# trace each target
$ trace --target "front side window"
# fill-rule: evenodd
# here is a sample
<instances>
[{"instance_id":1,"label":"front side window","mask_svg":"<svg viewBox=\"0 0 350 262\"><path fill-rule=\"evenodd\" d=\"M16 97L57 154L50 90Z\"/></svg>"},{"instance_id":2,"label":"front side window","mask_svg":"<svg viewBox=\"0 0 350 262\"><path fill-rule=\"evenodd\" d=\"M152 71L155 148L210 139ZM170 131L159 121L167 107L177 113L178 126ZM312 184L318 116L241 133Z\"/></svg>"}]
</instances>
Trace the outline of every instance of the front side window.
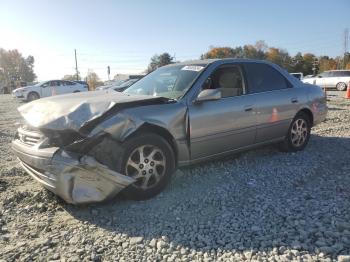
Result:
<instances>
[{"instance_id":1,"label":"front side window","mask_svg":"<svg viewBox=\"0 0 350 262\"><path fill-rule=\"evenodd\" d=\"M244 84L243 75L241 70L239 66L233 65L224 65L218 69L209 77L204 86L203 89L217 89L221 91L221 97L230 97L239 96L244 94Z\"/></svg>"},{"instance_id":2,"label":"front side window","mask_svg":"<svg viewBox=\"0 0 350 262\"><path fill-rule=\"evenodd\" d=\"M248 90L249 88L249 93L256 93L277 90L290 88L289 87L288 83L284 76L271 66L266 64L258 63L246 63L245 66L246 71L249 85Z\"/></svg>"},{"instance_id":3,"label":"front side window","mask_svg":"<svg viewBox=\"0 0 350 262\"><path fill-rule=\"evenodd\" d=\"M318 76L322 78L329 77L331 76L331 72L324 72L318 75Z\"/></svg>"},{"instance_id":4,"label":"front side window","mask_svg":"<svg viewBox=\"0 0 350 262\"><path fill-rule=\"evenodd\" d=\"M50 85L50 82L45 82L41 84L41 87L45 87L44 88Z\"/></svg>"},{"instance_id":5,"label":"front side window","mask_svg":"<svg viewBox=\"0 0 350 262\"><path fill-rule=\"evenodd\" d=\"M139 80L124 91L124 93L128 94L157 96L164 97L172 99L178 99L182 97L191 86L194 81L205 68L205 64L194 64L192 65L177 65L162 67L156 70Z\"/></svg>"}]
</instances>

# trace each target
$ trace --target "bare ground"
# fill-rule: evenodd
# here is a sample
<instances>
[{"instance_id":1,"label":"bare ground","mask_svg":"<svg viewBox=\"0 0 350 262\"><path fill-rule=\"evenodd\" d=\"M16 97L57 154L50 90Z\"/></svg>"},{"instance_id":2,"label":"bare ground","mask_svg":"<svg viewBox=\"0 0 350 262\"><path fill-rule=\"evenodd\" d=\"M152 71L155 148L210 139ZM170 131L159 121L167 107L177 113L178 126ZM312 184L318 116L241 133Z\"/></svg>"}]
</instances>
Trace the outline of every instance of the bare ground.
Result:
<instances>
[{"instance_id":1,"label":"bare ground","mask_svg":"<svg viewBox=\"0 0 350 262\"><path fill-rule=\"evenodd\" d=\"M7 95L0 95L0 260L11 261L51 260L72 261L107 260L130 261L234 261L248 260L257 261L286 261L291 260L308 261L312 260L329 261L333 260L350 261L350 100L343 99L338 92L331 92L327 121L313 128L310 144L303 152L290 154L282 153L272 146L230 157L223 160L214 161L178 171L165 191L149 201L135 202L118 198L107 203L85 206L68 205L33 181L21 168L10 148L10 144L20 119L16 109L21 104Z\"/></svg>"}]
</instances>

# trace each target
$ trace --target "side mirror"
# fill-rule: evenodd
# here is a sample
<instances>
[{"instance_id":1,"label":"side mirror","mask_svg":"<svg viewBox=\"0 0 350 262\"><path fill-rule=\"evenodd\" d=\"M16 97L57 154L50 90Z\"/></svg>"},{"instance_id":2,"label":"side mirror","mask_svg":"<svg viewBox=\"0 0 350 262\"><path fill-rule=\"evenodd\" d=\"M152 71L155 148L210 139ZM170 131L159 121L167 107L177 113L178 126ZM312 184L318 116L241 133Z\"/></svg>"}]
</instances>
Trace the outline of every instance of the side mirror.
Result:
<instances>
[{"instance_id":1,"label":"side mirror","mask_svg":"<svg viewBox=\"0 0 350 262\"><path fill-rule=\"evenodd\" d=\"M215 100L219 100L221 97L221 91L217 89L205 89L200 92L195 101L196 102L198 103L199 102Z\"/></svg>"}]
</instances>

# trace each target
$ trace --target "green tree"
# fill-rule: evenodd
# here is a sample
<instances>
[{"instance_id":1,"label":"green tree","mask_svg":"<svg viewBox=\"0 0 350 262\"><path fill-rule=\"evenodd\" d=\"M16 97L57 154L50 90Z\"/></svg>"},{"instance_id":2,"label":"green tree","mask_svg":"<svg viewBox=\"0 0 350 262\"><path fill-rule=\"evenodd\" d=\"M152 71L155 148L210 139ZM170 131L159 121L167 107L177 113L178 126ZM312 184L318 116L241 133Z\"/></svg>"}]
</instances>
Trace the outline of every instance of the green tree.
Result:
<instances>
[{"instance_id":1,"label":"green tree","mask_svg":"<svg viewBox=\"0 0 350 262\"><path fill-rule=\"evenodd\" d=\"M279 48L270 47L267 51L266 54L266 59L284 68L289 71L291 71L292 67L292 60L287 51L284 50Z\"/></svg>"},{"instance_id":2,"label":"green tree","mask_svg":"<svg viewBox=\"0 0 350 262\"><path fill-rule=\"evenodd\" d=\"M152 57L149 65L147 71L148 73L153 71L159 67L173 63L173 57L170 56L170 54L165 52L166 53L160 54L162 55L157 55L157 54Z\"/></svg>"},{"instance_id":3,"label":"green tree","mask_svg":"<svg viewBox=\"0 0 350 262\"><path fill-rule=\"evenodd\" d=\"M316 59L316 56L314 54L310 53L305 53L303 56L303 62L302 71L304 75L312 75L313 73L313 65Z\"/></svg>"},{"instance_id":4,"label":"green tree","mask_svg":"<svg viewBox=\"0 0 350 262\"><path fill-rule=\"evenodd\" d=\"M201 56L202 59L206 59L221 58L233 58L235 54L234 51L234 49L230 47L210 47L210 50L206 53Z\"/></svg>"},{"instance_id":5,"label":"green tree","mask_svg":"<svg viewBox=\"0 0 350 262\"><path fill-rule=\"evenodd\" d=\"M0 81L7 85L13 85L14 82L18 81L33 82L36 78L34 71L34 61L35 61L33 56L29 56L26 58L22 56L22 54L18 52L18 50L7 50L0 48Z\"/></svg>"}]
</instances>

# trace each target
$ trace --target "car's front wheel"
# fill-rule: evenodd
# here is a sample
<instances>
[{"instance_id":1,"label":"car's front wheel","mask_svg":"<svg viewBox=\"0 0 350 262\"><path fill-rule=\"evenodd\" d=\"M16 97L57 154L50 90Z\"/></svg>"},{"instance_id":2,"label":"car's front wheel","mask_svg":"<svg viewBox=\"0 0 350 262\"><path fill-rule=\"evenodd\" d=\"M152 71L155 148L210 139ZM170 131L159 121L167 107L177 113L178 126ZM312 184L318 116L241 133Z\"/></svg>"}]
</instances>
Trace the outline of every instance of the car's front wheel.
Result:
<instances>
[{"instance_id":1,"label":"car's front wheel","mask_svg":"<svg viewBox=\"0 0 350 262\"><path fill-rule=\"evenodd\" d=\"M35 92L30 92L28 95L27 99L29 102L32 101L36 100L40 98L39 94Z\"/></svg>"},{"instance_id":2,"label":"car's front wheel","mask_svg":"<svg viewBox=\"0 0 350 262\"><path fill-rule=\"evenodd\" d=\"M338 82L340 83L337 83L336 88L338 91L344 91L348 88L347 87L346 83L342 82Z\"/></svg>"},{"instance_id":3,"label":"car's front wheel","mask_svg":"<svg viewBox=\"0 0 350 262\"><path fill-rule=\"evenodd\" d=\"M150 198L161 192L169 181L174 170L175 166L175 160L174 153L170 145L163 137L153 134L148 133L146 134L141 134L129 139L123 144L124 152L123 160L121 161L120 172L135 179L137 181L124 190L124 194L130 199L138 200L142 200Z\"/></svg>"},{"instance_id":4,"label":"car's front wheel","mask_svg":"<svg viewBox=\"0 0 350 262\"><path fill-rule=\"evenodd\" d=\"M289 128L286 136L284 140L281 144L281 150L287 152L293 152L303 150L306 146L308 142L310 137L311 125L309 117L304 113L298 113L300 114L296 115L291 124Z\"/></svg>"}]
</instances>

